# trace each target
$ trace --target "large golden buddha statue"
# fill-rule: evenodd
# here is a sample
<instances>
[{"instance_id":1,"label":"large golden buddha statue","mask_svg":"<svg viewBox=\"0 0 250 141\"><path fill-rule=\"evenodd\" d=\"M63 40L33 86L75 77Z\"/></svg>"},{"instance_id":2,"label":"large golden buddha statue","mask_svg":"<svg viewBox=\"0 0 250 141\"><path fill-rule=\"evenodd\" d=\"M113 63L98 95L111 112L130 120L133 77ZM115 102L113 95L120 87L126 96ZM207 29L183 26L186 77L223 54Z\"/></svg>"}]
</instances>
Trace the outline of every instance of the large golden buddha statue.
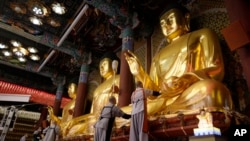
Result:
<instances>
[{"instance_id":1,"label":"large golden buddha statue","mask_svg":"<svg viewBox=\"0 0 250 141\"><path fill-rule=\"evenodd\" d=\"M173 3L160 18L160 25L163 33L168 43L168 45L160 50L153 58L149 74L143 70L141 64L136 55L129 51L125 53L126 59L129 65L131 73L134 75L135 79L139 80L144 83L144 87L158 91L162 94L156 98L148 99L148 115L175 113L173 112L182 111L205 108L209 110L221 110L225 107L232 108L232 102L230 92L221 82L224 76L224 67L220 44L215 33L211 30L206 28L190 32L189 24L190 16L188 10L181 6Z\"/></svg>"}]
</instances>

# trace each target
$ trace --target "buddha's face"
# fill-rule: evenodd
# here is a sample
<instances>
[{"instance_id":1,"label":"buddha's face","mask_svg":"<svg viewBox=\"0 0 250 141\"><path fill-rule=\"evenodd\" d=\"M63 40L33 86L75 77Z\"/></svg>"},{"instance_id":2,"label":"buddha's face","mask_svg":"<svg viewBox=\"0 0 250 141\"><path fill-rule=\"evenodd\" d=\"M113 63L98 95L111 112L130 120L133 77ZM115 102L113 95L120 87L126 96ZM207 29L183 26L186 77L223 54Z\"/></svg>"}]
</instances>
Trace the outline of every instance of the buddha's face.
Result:
<instances>
[{"instance_id":1,"label":"buddha's face","mask_svg":"<svg viewBox=\"0 0 250 141\"><path fill-rule=\"evenodd\" d=\"M182 12L177 9L171 9L161 16L160 20L160 24L161 26L162 32L165 36L170 38L174 38L181 35L182 34L186 32L185 17L182 13Z\"/></svg>"},{"instance_id":2,"label":"buddha's face","mask_svg":"<svg viewBox=\"0 0 250 141\"><path fill-rule=\"evenodd\" d=\"M103 78L107 78L112 75L113 71L112 70L112 60L108 58L105 58L101 60L99 66L100 74Z\"/></svg>"},{"instance_id":3,"label":"buddha's face","mask_svg":"<svg viewBox=\"0 0 250 141\"><path fill-rule=\"evenodd\" d=\"M68 94L70 98L75 98L76 97L77 89L77 85L73 83L71 83L70 85L69 83L68 90Z\"/></svg>"}]
</instances>

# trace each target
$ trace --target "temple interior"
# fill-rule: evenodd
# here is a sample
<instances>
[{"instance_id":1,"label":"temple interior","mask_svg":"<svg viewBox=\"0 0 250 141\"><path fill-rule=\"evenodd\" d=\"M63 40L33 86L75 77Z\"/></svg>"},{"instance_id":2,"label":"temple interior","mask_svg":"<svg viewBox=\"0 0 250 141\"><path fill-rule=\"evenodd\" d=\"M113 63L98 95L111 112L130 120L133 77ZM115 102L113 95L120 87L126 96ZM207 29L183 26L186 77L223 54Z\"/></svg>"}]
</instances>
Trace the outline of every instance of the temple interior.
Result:
<instances>
[{"instance_id":1,"label":"temple interior","mask_svg":"<svg viewBox=\"0 0 250 141\"><path fill-rule=\"evenodd\" d=\"M131 95L135 88L136 81L141 80L146 88L153 89L160 93L160 97L148 98L148 116L147 121L149 128L148 135L150 141L196 141L200 140L209 141L219 140L224 141L234 141L235 129L247 128L250 137L250 67L249 63L250 43L250 2L243 0L111 0L0 0L0 7L0 127L1 141L19 141L24 134L28 134L27 141L32 141L34 131L40 127L44 129L49 126L51 120L55 121L61 127L59 141L93 141L94 124L98 119L101 108L107 100L106 95L115 95L117 99L117 105L129 115L131 112ZM161 59L170 54L176 56L176 49L172 52L164 52L165 46L169 46L176 41L169 37L164 37L160 20L161 15L172 2L176 2L190 11L190 32L205 28L213 31L219 44L212 44L211 38L205 47L190 43L179 42L180 47L191 44L196 46L185 52L193 52L201 56L195 58L191 55L190 59L184 58L188 64L186 68L179 67L175 64L170 64L171 59L177 62L185 55L161 61ZM129 141L130 120L116 118L115 124L112 129L111 141ZM173 75L165 73L168 69L172 72L176 72L174 77L185 71L192 73L198 78L187 76L182 77L184 81L183 91L173 92L166 88L169 84L166 78ZM212 115L212 128L200 129L198 115L204 109ZM185 83L193 83L205 79L198 75L203 72L213 79L220 81L220 83L206 83L190 85ZM128 58L134 55L139 62L140 68L134 68ZM198 39L190 35L187 40L206 42L206 32ZM199 95L203 91L211 92L207 98L201 100L196 94L195 89ZM219 45L220 49L206 51L205 49ZM195 71L210 65L211 72L205 69L200 72ZM103 61L107 54L112 56L108 62ZM173 98L174 102L168 105L168 100ZM212 91L210 87L217 87L216 91ZM109 63L109 68L105 68L105 63ZM222 68L215 69L222 63ZM211 54L215 54L213 58L209 58ZM176 94L184 94L176 98ZM173 96L166 95L170 92ZM162 65L165 61L168 65ZM216 78L220 71L221 75ZM201 60L192 60L193 58ZM217 57L221 54L221 58ZM195 87L203 87L199 89Z\"/></svg>"}]
</instances>

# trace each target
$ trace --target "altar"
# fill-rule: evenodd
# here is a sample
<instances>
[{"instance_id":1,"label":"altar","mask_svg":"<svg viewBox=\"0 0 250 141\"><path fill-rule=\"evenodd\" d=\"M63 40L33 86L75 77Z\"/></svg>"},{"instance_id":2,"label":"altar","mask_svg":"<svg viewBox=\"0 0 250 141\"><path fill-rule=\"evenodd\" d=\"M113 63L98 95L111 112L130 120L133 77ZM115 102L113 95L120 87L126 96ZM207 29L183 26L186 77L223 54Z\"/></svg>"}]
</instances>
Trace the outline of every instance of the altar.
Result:
<instances>
[{"instance_id":1,"label":"altar","mask_svg":"<svg viewBox=\"0 0 250 141\"><path fill-rule=\"evenodd\" d=\"M190 141L196 141L200 139L205 139L205 137L198 136L194 136L194 129L198 127L198 123L199 121L196 116L200 113L191 113L187 114L173 114L166 116L162 116L155 119L150 119L148 120L149 124L149 134L150 140L164 141L169 140L171 141L171 138L178 137L186 137L190 139ZM211 112L211 113L213 117L213 123L214 127L220 129L222 135L226 132L229 127L230 123L230 121L226 116L224 112ZM128 141L129 139L129 126L124 126L120 128L113 128L112 137L112 141ZM79 136L64 138L63 141L93 141L93 136L91 135L77 135ZM210 135L210 138L214 138L214 141L224 141L222 140L218 140L219 138L222 139L224 138L221 136L215 135L217 136Z\"/></svg>"}]
</instances>

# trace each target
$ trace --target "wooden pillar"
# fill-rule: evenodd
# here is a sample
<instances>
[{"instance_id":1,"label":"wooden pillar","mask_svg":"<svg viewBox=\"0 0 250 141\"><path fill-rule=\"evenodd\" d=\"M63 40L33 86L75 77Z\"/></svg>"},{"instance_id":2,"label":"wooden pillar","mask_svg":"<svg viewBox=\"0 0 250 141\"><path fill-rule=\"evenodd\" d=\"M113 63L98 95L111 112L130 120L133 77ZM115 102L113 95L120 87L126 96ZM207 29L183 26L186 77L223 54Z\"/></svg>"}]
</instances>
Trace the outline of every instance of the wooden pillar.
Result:
<instances>
[{"instance_id":1,"label":"wooden pillar","mask_svg":"<svg viewBox=\"0 0 250 141\"><path fill-rule=\"evenodd\" d=\"M49 125L48 124L47 118L48 110L46 106L42 106L44 107L41 107L40 112L40 116L37 126L34 128L37 129L39 127L45 128Z\"/></svg>"},{"instance_id":2,"label":"wooden pillar","mask_svg":"<svg viewBox=\"0 0 250 141\"><path fill-rule=\"evenodd\" d=\"M134 84L133 77L131 73L127 62L125 58L124 52L131 50L133 53L134 44L134 40L132 36L127 36L122 38L122 49L120 59L121 63L120 68L120 87L119 85L120 90L118 104L118 106L122 107L125 106L129 105L131 100L131 95L134 89L133 84ZM132 32L131 26L130 28L129 26L122 30L122 32Z\"/></svg>"},{"instance_id":3,"label":"wooden pillar","mask_svg":"<svg viewBox=\"0 0 250 141\"><path fill-rule=\"evenodd\" d=\"M241 64L243 68L243 73L247 82L248 88L249 90L250 88L250 64L249 66L250 58L250 37L248 33L249 33L250 29L250 14L249 16L250 10L250 2L245 0L225 0L225 3L231 24L221 31L228 45L232 51L237 51L238 54L240 59Z\"/></svg>"},{"instance_id":4,"label":"wooden pillar","mask_svg":"<svg viewBox=\"0 0 250 141\"><path fill-rule=\"evenodd\" d=\"M59 115L60 107L62 99L63 91L64 88L63 83L62 85L61 83L57 85L56 97L54 103L53 109L54 111L54 115L58 116Z\"/></svg>"},{"instance_id":5,"label":"wooden pillar","mask_svg":"<svg viewBox=\"0 0 250 141\"><path fill-rule=\"evenodd\" d=\"M79 78L77 90L76 100L74 110L73 117L77 117L82 115L84 114L84 110L87 94L87 83L89 71L89 65L87 64L82 64Z\"/></svg>"},{"instance_id":6,"label":"wooden pillar","mask_svg":"<svg viewBox=\"0 0 250 141\"><path fill-rule=\"evenodd\" d=\"M54 77L56 78L52 78L53 84L57 86L56 96L55 99L53 107L54 115L58 116L59 115L60 107L62 99L63 92L65 81L65 77Z\"/></svg>"}]
</instances>

